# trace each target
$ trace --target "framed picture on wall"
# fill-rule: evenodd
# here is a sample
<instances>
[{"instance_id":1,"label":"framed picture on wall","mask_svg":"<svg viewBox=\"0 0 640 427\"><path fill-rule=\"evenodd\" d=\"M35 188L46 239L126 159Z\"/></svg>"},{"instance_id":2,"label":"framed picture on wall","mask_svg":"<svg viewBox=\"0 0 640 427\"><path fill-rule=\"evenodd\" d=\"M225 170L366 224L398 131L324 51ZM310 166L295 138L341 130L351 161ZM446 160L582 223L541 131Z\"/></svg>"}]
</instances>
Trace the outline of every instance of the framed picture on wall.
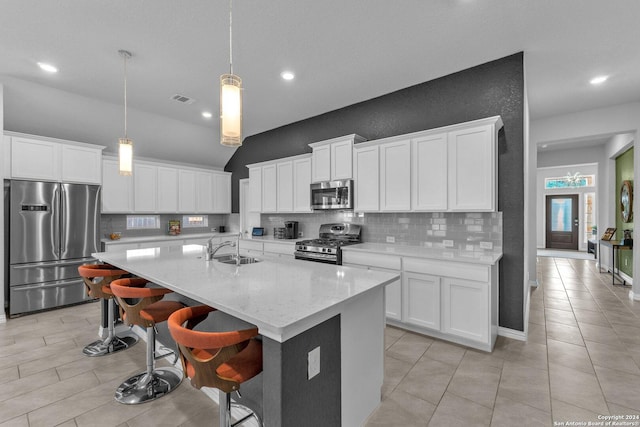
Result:
<instances>
[{"instance_id":1,"label":"framed picture on wall","mask_svg":"<svg viewBox=\"0 0 640 427\"><path fill-rule=\"evenodd\" d=\"M616 228L610 227L612 228L607 228L601 238L603 240L604 240L608 241L612 239L615 234L616 230Z\"/></svg>"}]
</instances>

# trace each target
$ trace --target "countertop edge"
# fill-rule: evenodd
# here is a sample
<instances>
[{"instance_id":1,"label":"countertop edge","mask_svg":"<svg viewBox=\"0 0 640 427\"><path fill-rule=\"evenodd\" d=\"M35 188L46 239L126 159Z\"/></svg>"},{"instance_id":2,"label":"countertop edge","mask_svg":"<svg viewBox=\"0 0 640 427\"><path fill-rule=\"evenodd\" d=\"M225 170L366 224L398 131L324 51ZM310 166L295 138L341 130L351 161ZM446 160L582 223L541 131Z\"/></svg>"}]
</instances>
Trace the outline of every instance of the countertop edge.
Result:
<instances>
[{"instance_id":1,"label":"countertop edge","mask_svg":"<svg viewBox=\"0 0 640 427\"><path fill-rule=\"evenodd\" d=\"M464 252L458 250L454 250L433 248L425 248L418 246L409 246L373 243L360 243L362 244L349 245L342 248L343 252L348 251L405 257L420 258L444 261L486 265L495 265L503 256L503 252L497 252L485 253L479 256L463 256Z\"/></svg>"}]
</instances>

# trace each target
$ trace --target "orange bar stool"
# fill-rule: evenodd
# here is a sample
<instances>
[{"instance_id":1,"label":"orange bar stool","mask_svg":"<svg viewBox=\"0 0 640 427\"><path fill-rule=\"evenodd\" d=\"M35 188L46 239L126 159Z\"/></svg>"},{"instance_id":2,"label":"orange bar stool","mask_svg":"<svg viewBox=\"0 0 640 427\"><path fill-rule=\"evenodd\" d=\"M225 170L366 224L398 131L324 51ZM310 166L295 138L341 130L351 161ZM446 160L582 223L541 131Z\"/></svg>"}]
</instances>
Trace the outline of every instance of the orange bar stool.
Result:
<instances>
[{"instance_id":1,"label":"orange bar stool","mask_svg":"<svg viewBox=\"0 0 640 427\"><path fill-rule=\"evenodd\" d=\"M206 306L196 306L181 309L173 313L169 318L168 323L169 331L179 347L185 375L189 377L193 386L198 389L205 387L213 387L219 389L220 427L234 426L240 424L252 416L262 425L260 418L248 408L242 405L232 405L246 409L250 413L231 425L231 404L230 393L234 391L240 395L239 391L240 385L262 372L262 342L254 338L259 334L257 328L236 331L222 332L208 332L192 330L195 326L206 318L208 314L216 309Z\"/></svg>"},{"instance_id":2,"label":"orange bar stool","mask_svg":"<svg viewBox=\"0 0 640 427\"><path fill-rule=\"evenodd\" d=\"M88 356L101 356L114 353L128 348L137 342L137 337L131 336L117 336L114 331L115 315L113 296L110 287L111 282L124 276L130 274L126 271L107 264L86 264L78 267L79 274L83 279L87 289L87 294L91 297L105 299L108 306L108 336L103 340L98 340L84 347L83 353Z\"/></svg>"},{"instance_id":3,"label":"orange bar stool","mask_svg":"<svg viewBox=\"0 0 640 427\"><path fill-rule=\"evenodd\" d=\"M145 372L136 375L128 379L119 386L115 394L115 398L118 402L126 404L136 404L154 400L174 390L182 380L182 374L180 370L173 367L155 368L155 360L172 354L156 357L155 345L156 324L167 320L172 313L184 307L182 303L175 301L160 301L165 294L174 292L165 288L156 288L146 287L148 280L139 278L124 278L111 282L111 289L124 313L124 319L127 324L145 327L147 332L147 368Z\"/></svg>"}]
</instances>

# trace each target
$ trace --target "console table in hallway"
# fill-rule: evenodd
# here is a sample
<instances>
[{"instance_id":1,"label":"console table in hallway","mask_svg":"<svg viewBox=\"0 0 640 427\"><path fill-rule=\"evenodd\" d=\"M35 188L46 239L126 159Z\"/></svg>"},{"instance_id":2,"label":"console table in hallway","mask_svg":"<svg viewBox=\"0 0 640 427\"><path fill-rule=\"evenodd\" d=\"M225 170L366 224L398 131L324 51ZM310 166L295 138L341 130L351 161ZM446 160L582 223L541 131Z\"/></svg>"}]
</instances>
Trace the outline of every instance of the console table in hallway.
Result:
<instances>
[{"instance_id":1,"label":"console table in hallway","mask_svg":"<svg viewBox=\"0 0 640 427\"><path fill-rule=\"evenodd\" d=\"M619 250L632 250L632 246L627 244L621 244L621 242L617 240L604 240L600 239L598 243L598 252L600 256L599 268L599 272L602 273L603 272L601 268L602 266L601 246L611 247L612 258L611 267L612 281L612 285L615 285L616 273L616 254L618 254L618 263L619 265ZM626 285L626 280L618 274L618 278L622 283L623 286ZM620 270L618 265L618 272Z\"/></svg>"}]
</instances>

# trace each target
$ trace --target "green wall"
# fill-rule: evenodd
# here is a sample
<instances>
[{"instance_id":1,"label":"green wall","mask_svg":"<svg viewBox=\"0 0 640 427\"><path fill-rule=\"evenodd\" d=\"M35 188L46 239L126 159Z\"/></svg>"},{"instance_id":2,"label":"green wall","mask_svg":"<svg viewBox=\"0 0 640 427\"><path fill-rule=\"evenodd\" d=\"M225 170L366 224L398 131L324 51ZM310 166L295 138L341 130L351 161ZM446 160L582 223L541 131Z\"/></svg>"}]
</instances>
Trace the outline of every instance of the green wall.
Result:
<instances>
[{"instance_id":1,"label":"green wall","mask_svg":"<svg viewBox=\"0 0 640 427\"><path fill-rule=\"evenodd\" d=\"M616 186L615 190L616 194L616 240L623 239L623 230L628 229L634 229L633 219L628 223L623 223L620 211L620 192L623 180L629 180L633 183L634 168L633 155L634 149L632 147L616 159ZM632 251L621 250L619 260L620 270L629 276L633 278L632 263ZM635 183L634 184L634 197L636 196ZM634 211L634 218L636 213Z\"/></svg>"}]
</instances>

